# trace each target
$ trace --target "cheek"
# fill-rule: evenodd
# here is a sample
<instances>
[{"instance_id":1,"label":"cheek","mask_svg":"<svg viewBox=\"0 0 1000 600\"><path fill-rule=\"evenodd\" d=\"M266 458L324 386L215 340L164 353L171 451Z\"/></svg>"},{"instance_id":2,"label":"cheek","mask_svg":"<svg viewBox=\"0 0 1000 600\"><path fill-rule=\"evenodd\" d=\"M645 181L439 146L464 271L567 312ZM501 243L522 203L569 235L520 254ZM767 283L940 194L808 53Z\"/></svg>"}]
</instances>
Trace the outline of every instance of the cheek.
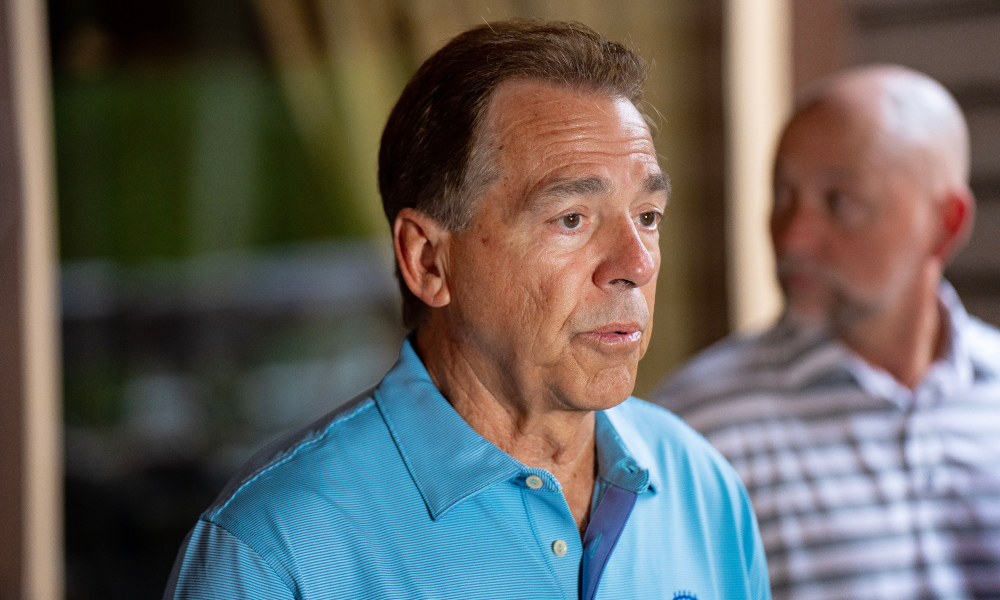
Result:
<instances>
[{"instance_id":1,"label":"cheek","mask_svg":"<svg viewBox=\"0 0 1000 600\"><path fill-rule=\"evenodd\" d=\"M892 260L885 254L885 247L875 243L871 240L860 240L843 249L836 258L836 264L831 265L833 273L848 290L852 288L858 293L866 290L874 291L883 285L894 269Z\"/></svg>"},{"instance_id":2,"label":"cheek","mask_svg":"<svg viewBox=\"0 0 1000 600\"><path fill-rule=\"evenodd\" d=\"M574 261L565 257L556 258L542 255L526 265L522 272L527 278L519 283L524 286L531 301L531 307L537 314L537 318L544 328L559 330L576 310L578 305L583 301L587 291L585 285L587 279L583 272L583 261Z\"/></svg>"},{"instance_id":3,"label":"cheek","mask_svg":"<svg viewBox=\"0 0 1000 600\"><path fill-rule=\"evenodd\" d=\"M843 271L849 282L869 288L874 294L888 286L896 286L900 281L912 277L914 266L922 260L923 252L923 243L913 231L905 226L871 235L852 241L849 253L845 251L843 258Z\"/></svg>"},{"instance_id":4,"label":"cheek","mask_svg":"<svg viewBox=\"0 0 1000 600\"><path fill-rule=\"evenodd\" d=\"M916 192L907 193L895 192L878 222L866 236L860 236L854 242L859 249L855 257L860 272L868 274L874 283L888 283L895 279L910 277L914 269L928 259L933 250L937 237L929 202L923 202Z\"/></svg>"},{"instance_id":5,"label":"cheek","mask_svg":"<svg viewBox=\"0 0 1000 600\"><path fill-rule=\"evenodd\" d=\"M505 332L514 335L522 335L525 328L533 328L539 319L539 310L546 305L544 290L540 290L537 274L538 266L530 257L530 253L521 252L500 240L487 236L478 236L465 248L464 253L453 260L455 301L465 316L464 320L469 324L476 322L475 329L494 330L493 335L501 335Z\"/></svg>"},{"instance_id":6,"label":"cheek","mask_svg":"<svg viewBox=\"0 0 1000 600\"><path fill-rule=\"evenodd\" d=\"M502 268L505 263L502 254L504 250L493 243L489 238L475 233L475 236L453 250L450 268L452 294L454 303L470 315L495 312L494 304L504 296L497 292L512 284L508 279L510 273Z\"/></svg>"}]
</instances>

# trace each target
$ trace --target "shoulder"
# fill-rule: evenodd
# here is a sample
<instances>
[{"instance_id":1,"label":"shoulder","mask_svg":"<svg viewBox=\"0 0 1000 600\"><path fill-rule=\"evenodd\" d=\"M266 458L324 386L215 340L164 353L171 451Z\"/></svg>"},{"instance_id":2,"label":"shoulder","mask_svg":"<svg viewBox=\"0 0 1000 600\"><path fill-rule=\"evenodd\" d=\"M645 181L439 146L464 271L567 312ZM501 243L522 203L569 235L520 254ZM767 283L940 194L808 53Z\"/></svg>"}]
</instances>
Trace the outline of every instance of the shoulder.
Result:
<instances>
[{"instance_id":1,"label":"shoulder","mask_svg":"<svg viewBox=\"0 0 1000 600\"><path fill-rule=\"evenodd\" d=\"M771 369L788 361L810 341L810 337L798 331L785 327L777 326L767 330L733 334L717 342L698 354L674 373L662 388L679 388L750 376Z\"/></svg>"},{"instance_id":2,"label":"shoulder","mask_svg":"<svg viewBox=\"0 0 1000 600\"><path fill-rule=\"evenodd\" d=\"M798 329L781 322L766 331L731 335L700 353L663 381L651 395L652 401L685 417L688 411L708 400L740 396L765 390L777 391L802 388L816 384L816 376L825 376L830 367L841 362L841 350L825 335L816 330Z\"/></svg>"},{"instance_id":3,"label":"shoulder","mask_svg":"<svg viewBox=\"0 0 1000 600\"><path fill-rule=\"evenodd\" d=\"M175 567L183 585L202 585L193 574L199 570L231 570L235 587L249 581L280 581L291 590L307 578L299 567L312 561L329 559L354 539L354 534L338 535L351 523L379 507L372 507L373 501L386 486L385 477L399 477L401 461L371 389L317 421L270 444L249 460L228 483L216 500L201 516Z\"/></svg>"},{"instance_id":4,"label":"shoulder","mask_svg":"<svg viewBox=\"0 0 1000 600\"><path fill-rule=\"evenodd\" d=\"M734 334L714 344L698 354L663 380L651 395L652 401L673 411L683 413L688 406L706 397L724 395L735 389L752 387L755 380L759 380L763 372L771 370L774 365L786 362L785 345L775 340L781 333L773 329L749 334Z\"/></svg>"},{"instance_id":5,"label":"shoulder","mask_svg":"<svg viewBox=\"0 0 1000 600\"><path fill-rule=\"evenodd\" d=\"M307 503L318 496L325 496L323 487L336 488L342 479L351 479L373 452L383 452L388 448L379 448L391 441L373 397L372 390L367 390L344 405L305 427L273 442L254 455L232 478L201 518L228 528L229 523L246 521L248 516L279 513L286 508ZM316 473L323 473L326 477L316 478Z\"/></svg>"},{"instance_id":6,"label":"shoulder","mask_svg":"<svg viewBox=\"0 0 1000 600\"><path fill-rule=\"evenodd\" d=\"M809 330L780 322L764 332L730 336L705 350L663 382L650 396L653 402L670 410L718 445L722 432L758 430L777 419L787 418L791 415L811 415L841 404L831 401L857 389L845 349L819 330Z\"/></svg>"}]
</instances>

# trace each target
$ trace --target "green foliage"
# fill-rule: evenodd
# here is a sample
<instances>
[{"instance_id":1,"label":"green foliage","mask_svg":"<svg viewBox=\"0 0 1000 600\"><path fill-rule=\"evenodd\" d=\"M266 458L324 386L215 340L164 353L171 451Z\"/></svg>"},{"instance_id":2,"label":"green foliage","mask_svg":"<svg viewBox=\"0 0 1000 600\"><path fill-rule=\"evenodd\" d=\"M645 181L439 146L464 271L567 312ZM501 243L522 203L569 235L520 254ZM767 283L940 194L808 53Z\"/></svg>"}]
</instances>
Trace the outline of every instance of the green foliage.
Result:
<instances>
[{"instance_id":1,"label":"green foliage","mask_svg":"<svg viewBox=\"0 0 1000 600\"><path fill-rule=\"evenodd\" d=\"M297 135L275 78L262 68L238 63L209 66L158 68L121 67L99 77L83 79L58 74L54 82L54 95L61 254L63 260L105 258L123 264L137 264L152 258L181 258L211 250L225 250L367 235L372 225L361 222L352 191L334 165L321 174ZM226 117L227 103L233 99L236 114ZM242 170L215 167L228 164L245 165Z\"/></svg>"}]
</instances>

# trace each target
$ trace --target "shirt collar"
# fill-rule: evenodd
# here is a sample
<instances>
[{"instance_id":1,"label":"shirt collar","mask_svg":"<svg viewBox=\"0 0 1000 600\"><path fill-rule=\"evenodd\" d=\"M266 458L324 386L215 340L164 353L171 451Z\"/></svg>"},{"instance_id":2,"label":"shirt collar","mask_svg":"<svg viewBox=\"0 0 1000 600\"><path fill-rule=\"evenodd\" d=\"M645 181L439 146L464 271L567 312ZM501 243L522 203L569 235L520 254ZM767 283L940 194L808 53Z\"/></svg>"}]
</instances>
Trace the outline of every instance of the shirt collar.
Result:
<instances>
[{"instance_id":1,"label":"shirt collar","mask_svg":"<svg viewBox=\"0 0 1000 600\"><path fill-rule=\"evenodd\" d=\"M511 479L516 475L534 471L481 436L467 424L435 386L408 338L403 343L397 362L374 391L374 398L400 454L424 501L432 519L437 519L458 503L499 482ZM650 473L628 450L611 420L602 411L595 414L595 434L598 458L598 475L613 484L638 493L652 487Z\"/></svg>"},{"instance_id":2,"label":"shirt collar","mask_svg":"<svg viewBox=\"0 0 1000 600\"><path fill-rule=\"evenodd\" d=\"M648 490L655 493L660 483L657 471L648 467L656 463L651 452L647 452L640 435L627 420L619 417L617 409L613 408L608 410L595 412L595 434L598 462L598 476L613 485L635 493L641 493ZM636 441L634 453L623 440L623 436L628 439Z\"/></svg>"},{"instance_id":3,"label":"shirt collar","mask_svg":"<svg viewBox=\"0 0 1000 600\"><path fill-rule=\"evenodd\" d=\"M974 378L974 371L968 336L970 318L953 287L946 281L942 281L939 291L939 296L948 318L948 346L944 357L938 362L954 370L954 380L958 386L964 388L972 385Z\"/></svg>"},{"instance_id":4,"label":"shirt collar","mask_svg":"<svg viewBox=\"0 0 1000 600\"><path fill-rule=\"evenodd\" d=\"M374 397L405 464L422 496L433 519L437 519L454 505L499 481L509 478L524 466L474 431L439 392L409 341L405 339L397 362L375 390Z\"/></svg>"}]
</instances>

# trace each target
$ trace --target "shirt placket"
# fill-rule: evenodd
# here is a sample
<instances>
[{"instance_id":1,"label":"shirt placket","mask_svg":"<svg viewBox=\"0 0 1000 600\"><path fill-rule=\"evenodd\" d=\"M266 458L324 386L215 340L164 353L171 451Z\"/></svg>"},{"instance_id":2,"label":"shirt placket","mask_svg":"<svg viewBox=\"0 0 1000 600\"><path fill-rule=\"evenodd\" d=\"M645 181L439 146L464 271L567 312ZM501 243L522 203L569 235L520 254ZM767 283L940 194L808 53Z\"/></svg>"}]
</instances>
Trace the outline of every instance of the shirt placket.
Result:
<instances>
[{"instance_id":1,"label":"shirt placket","mask_svg":"<svg viewBox=\"0 0 1000 600\"><path fill-rule=\"evenodd\" d=\"M538 469L526 469L514 477L513 484L520 487L525 508L542 560L547 563L566 600L574 600L578 597L579 571L582 554L581 540L575 521L562 493L561 487L556 479L546 471Z\"/></svg>"}]
</instances>

